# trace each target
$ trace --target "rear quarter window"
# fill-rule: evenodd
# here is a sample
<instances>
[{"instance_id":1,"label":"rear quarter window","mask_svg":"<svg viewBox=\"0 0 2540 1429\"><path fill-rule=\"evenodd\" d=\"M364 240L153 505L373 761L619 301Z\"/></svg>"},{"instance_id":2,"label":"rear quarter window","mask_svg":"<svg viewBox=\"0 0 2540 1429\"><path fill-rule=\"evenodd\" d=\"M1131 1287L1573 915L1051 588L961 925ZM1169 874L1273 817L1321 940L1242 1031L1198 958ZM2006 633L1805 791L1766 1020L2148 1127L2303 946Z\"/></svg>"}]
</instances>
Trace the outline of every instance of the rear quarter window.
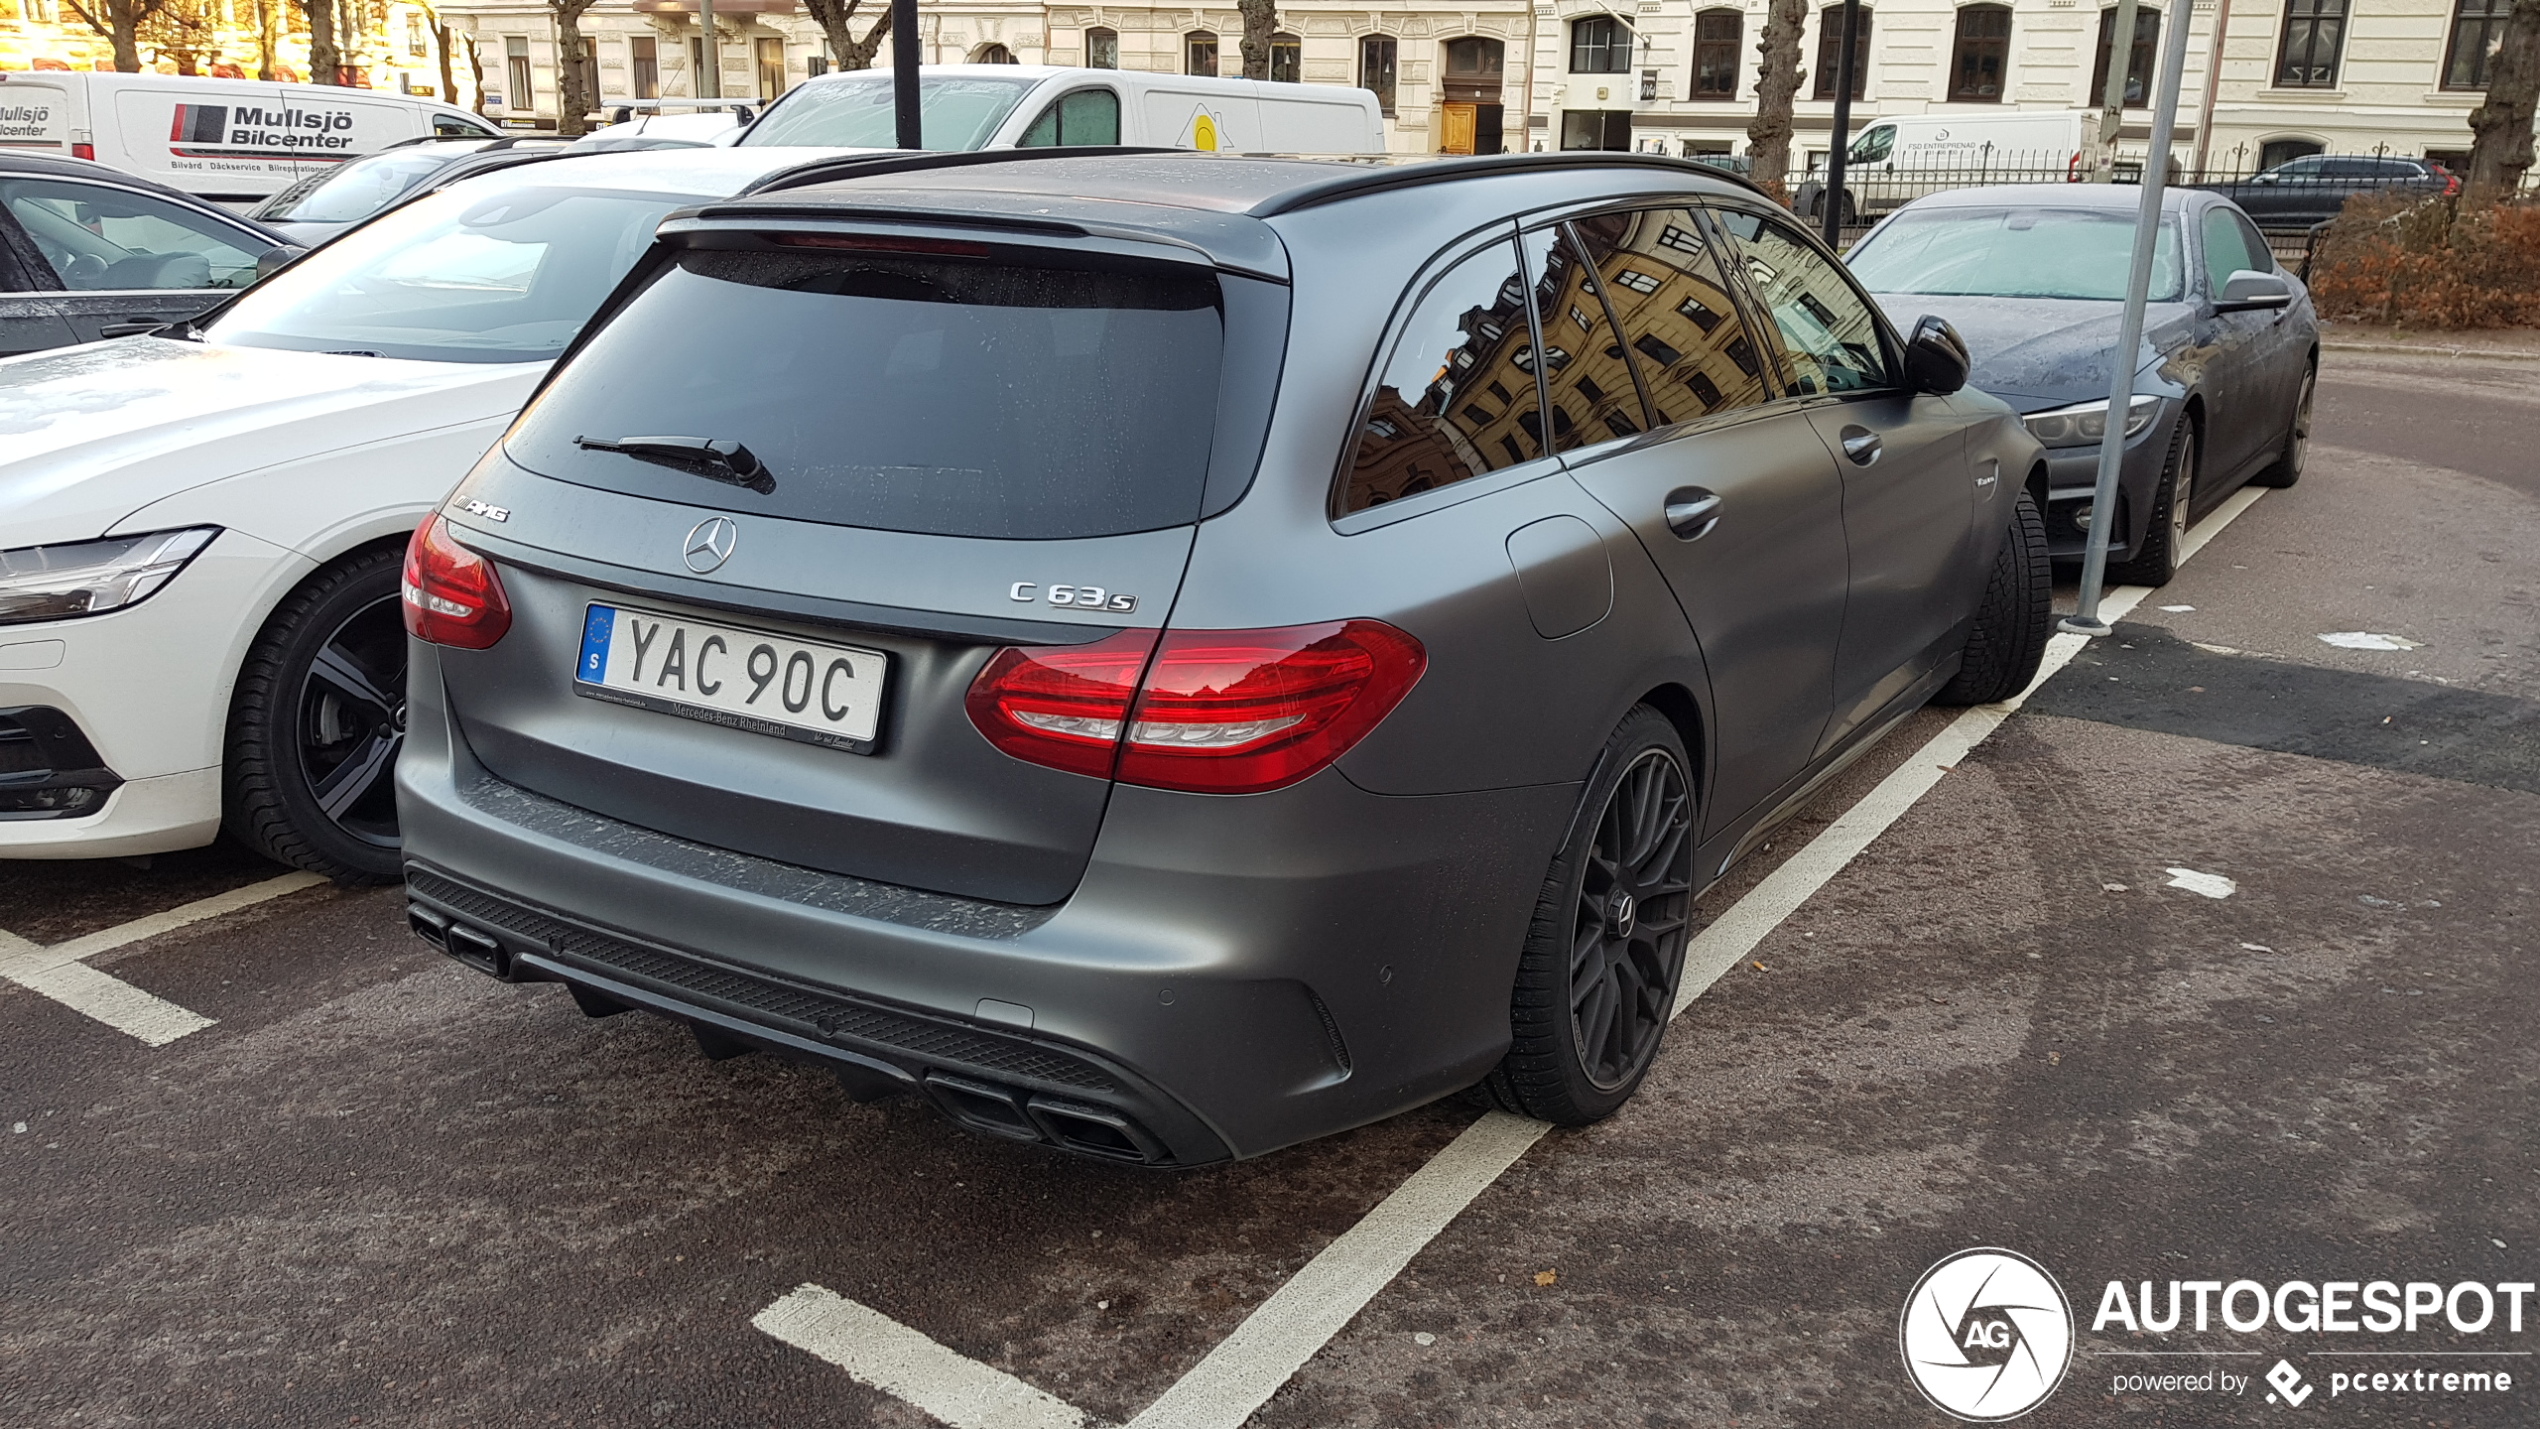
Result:
<instances>
[{"instance_id":1,"label":"rear quarter window","mask_svg":"<svg viewBox=\"0 0 2540 1429\"><path fill-rule=\"evenodd\" d=\"M949 536L1064 540L1156 529L1198 519L1210 458L1226 336L1218 279L1206 270L1166 265L1124 269L1019 266L1008 262L891 254L686 250L611 320L525 414L506 448L520 465L555 478L644 497L844 525ZM742 443L766 480L744 486L730 470L592 447L655 435Z\"/></svg>"}]
</instances>

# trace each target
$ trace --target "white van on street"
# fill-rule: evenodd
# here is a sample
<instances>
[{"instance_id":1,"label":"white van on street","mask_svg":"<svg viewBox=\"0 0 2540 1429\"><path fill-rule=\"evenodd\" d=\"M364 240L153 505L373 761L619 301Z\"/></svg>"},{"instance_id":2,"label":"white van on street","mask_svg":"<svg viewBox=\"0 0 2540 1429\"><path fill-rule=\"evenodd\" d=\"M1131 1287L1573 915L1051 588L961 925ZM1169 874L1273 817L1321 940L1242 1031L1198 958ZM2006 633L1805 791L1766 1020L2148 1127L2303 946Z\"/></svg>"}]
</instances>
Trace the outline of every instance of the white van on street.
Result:
<instances>
[{"instance_id":1,"label":"white van on street","mask_svg":"<svg viewBox=\"0 0 2540 1429\"><path fill-rule=\"evenodd\" d=\"M936 152L1050 146L1145 146L1235 152L1329 155L1383 154L1387 146L1381 111L1373 92L1338 86L1169 75L1102 69L986 64L923 67L919 75L923 147ZM892 73L883 68L822 76L798 86L769 107L736 141L743 146L894 148L897 140Z\"/></svg>"},{"instance_id":2,"label":"white van on street","mask_svg":"<svg viewBox=\"0 0 2540 1429\"><path fill-rule=\"evenodd\" d=\"M1847 152L1842 214L1847 223L1871 221L1933 191L1992 183L2086 178L2084 154L2101 118L2097 110L2011 111L1984 114L1944 113L1882 117L1861 129ZM1794 205L1802 215L1821 216L1826 164L1822 158L1813 163Z\"/></svg>"},{"instance_id":3,"label":"white van on street","mask_svg":"<svg viewBox=\"0 0 2540 1429\"><path fill-rule=\"evenodd\" d=\"M376 153L403 141L425 137L497 138L500 131L474 113L437 101L364 89L169 75L40 71L0 73L0 150L88 159L207 199L235 201L261 199L287 187L313 169Z\"/></svg>"}]
</instances>

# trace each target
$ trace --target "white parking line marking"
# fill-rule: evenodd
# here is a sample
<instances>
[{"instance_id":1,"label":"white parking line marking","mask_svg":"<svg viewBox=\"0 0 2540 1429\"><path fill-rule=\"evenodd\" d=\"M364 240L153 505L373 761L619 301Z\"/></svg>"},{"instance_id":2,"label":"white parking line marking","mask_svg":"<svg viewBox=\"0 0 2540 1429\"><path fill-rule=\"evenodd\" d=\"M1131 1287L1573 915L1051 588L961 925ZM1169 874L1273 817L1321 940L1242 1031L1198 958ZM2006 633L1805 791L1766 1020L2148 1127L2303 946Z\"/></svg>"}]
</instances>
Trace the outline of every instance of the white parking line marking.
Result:
<instances>
[{"instance_id":1,"label":"white parking line marking","mask_svg":"<svg viewBox=\"0 0 2540 1429\"><path fill-rule=\"evenodd\" d=\"M1410 1260L1551 1128L1547 1123L1491 1111L1466 1130L1357 1223L1319 1253L1167 1392L1131 1421L1130 1429L1236 1429L1406 1267Z\"/></svg>"},{"instance_id":2,"label":"white parking line marking","mask_svg":"<svg viewBox=\"0 0 2540 1429\"><path fill-rule=\"evenodd\" d=\"M1350 1229L1330 1243L1129 1425L1126 1429L1239 1429L1464 1210L1551 1129L1550 1124L1492 1111L1470 1126ZM1672 1017L1678 1015L1918 801L2088 642L2082 635L2054 634L2031 685L2008 700L1963 712L1819 835L1750 890L1692 940ZM953 1426L1089 1426L1096 1421L1071 1406L817 1285L805 1285L759 1313L753 1325L847 1369L853 1377L900 1397ZM2247 487L2218 506L2182 543L2180 561L2192 556L2264 493ZM2146 586L2110 589L2101 600L2101 616L2113 625L2152 593Z\"/></svg>"},{"instance_id":3,"label":"white parking line marking","mask_svg":"<svg viewBox=\"0 0 2540 1429\"><path fill-rule=\"evenodd\" d=\"M316 874L292 873L199 900L55 945L41 946L0 929L0 976L153 1046L161 1046L212 1025L214 1021L86 965L82 959L325 882Z\"/></svg>"},{"instance_id":4,"label":"white parking line marking","mask_svg":"<svg viewBox=\"0 0 2540 1429\"><path fill-rule=\"evenodd\" d=\"M962 1355L868 1307L814 1284L803 1285L768 1306L751 1321L761 1331L845 1369L854 1379L898 1397L955 1429L1082 1429L1092 1421L1084 1412L1007 1374Z\"/></svg>"}]
</instances>

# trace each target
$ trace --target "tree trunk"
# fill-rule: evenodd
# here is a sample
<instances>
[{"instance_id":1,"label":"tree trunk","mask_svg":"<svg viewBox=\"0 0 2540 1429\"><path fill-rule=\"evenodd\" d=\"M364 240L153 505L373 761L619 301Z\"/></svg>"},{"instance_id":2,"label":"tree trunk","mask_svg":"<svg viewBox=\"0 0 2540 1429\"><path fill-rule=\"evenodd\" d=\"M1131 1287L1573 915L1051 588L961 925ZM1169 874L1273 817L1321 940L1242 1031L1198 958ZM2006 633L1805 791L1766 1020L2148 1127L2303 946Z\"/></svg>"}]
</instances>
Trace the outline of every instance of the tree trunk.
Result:
<instances>
[{"instance_id":1,"label":"tree trunk","mask_svg":"<svg viewBox=\"0 0 2540 1429\"><path fill-rule=\"evenodd\" d=\"M115 0L109 6L110 31L116 71L127 73L138 73L144 68L139 54L137 33L141 16L139 8L123 0Z\"/></svg>"},{"instance_id":2,"label":"tree trunk","mask_svg":"<svg viewBox=\"0 0 2540 1429\"><path fill-rule=\"evenodd\" d=\"M586 132L587 116L596 104L597 96L589 92L588 79L589 43L579 29L579 20L595 0L550 0L558 35L558 91L559 97L558 132L561 137L576 137Z\"/></svg>"},{"instance_id":3,"label":"tree trunk","mask_svg":"<svg viewBox=\"0 0 2540 1429\"><path fill-rule=\"evenodd\" d=\"M255 9L259 62L257 78L261 81L272 82L276 77L276 46L275 25L278 7L282 0L255 0Z\"/></svg>"},{"instance_id":4,"label":"tree trunk","mask_svg":"<svg viewBox=\"0 0 2540 1429\"><path fill-rule=\"evenodd\" d=\"M2533 162L2535 107L2540 107L2540 0L2516 0L2507 18L2499 50L2491 59L2484 102L2468 118L2475 138L2465 182L2466 196L2479 202L2512 199Z\"/></svg>"},{"instance_id":5,"label":"tree trunk","mask_svg":"<svg viewBox=\"0 0 2540 1429\"><path fill-rule=\"evenodd\" d=\"M307 82L324 85L340 84L341 53L335 39L334 0L299 0L308 25L310 53L310 72Z\"/></svg>"},{"instance_id":6,"label":"tree trunk","mask_svg":"<svg viewBox=\"0 0 2540 1429\"><path fill-rule=\"evenodd\" d=\"M1272 36L1277 24L1276 0L1237 0L1236 8L1242 19L1243 29L1240 42L1241 78L1265 82L1270 76Z\"/></svg>"},{"instance_id":7,"label":"tree trunk","mask_svg":"<svg viewBox=\"0 0 2540 1429\"><path fill-rule=\"evenodd\" d=\"M1809 13L1809 0L1770 0L1769 15L1758 44L1757 113L1748 130L1753 180L1768 191L1786 199L1786 175L1789 167L1793 104L1803 76L1799 63L1802 33Z\"/></svg>"},{"instance_id":8,"label":"tree trunk","mask_svg":"<svg viewBox=\"0 0 2540 1429\"><path fill-rule=\"evenodd\" d=\"M861 41L854 37L849 22L861 7L862 0L804 0L805 9L821 28L829 44L837 69L844 71L870 68L879 49L890 33L893 11L887 3L882 6L878 20Z\"/></svg>"},{"instance_id":9,"label":"tree trunk","mask_svg":"<svg viewBox=\"0 0 2540 1429\"><path fill-rule=\"evenodd\" d=\"M467 44L467 53L476 100L474 111L489 119L493 117L486 98L485 73L483 56L476 33L470 30Z\"/></svg>"}]
</instances>

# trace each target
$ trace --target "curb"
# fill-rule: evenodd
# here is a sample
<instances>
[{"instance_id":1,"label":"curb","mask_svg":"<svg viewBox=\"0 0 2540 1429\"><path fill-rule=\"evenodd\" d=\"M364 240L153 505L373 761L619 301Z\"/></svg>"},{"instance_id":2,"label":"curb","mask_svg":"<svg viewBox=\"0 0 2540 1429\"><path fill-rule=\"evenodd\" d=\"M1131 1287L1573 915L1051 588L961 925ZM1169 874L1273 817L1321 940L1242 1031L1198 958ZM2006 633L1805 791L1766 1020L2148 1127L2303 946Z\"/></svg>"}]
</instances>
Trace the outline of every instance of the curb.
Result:
<instances>
[{"instance_id":1,"label":"curb","mask_svg":"<svg viewBox=\"0 0 2540 1429\"><path fill-rule=\"evenodd\" d=\"M2518 351L2460 347L2444 347L2407 344L2346 341L2323 337L2321 345L2323 351L2393 354L2451 358L2471 358L2518 362L2540 362L2540 351Z\"/></svg>"}]
</instances>

